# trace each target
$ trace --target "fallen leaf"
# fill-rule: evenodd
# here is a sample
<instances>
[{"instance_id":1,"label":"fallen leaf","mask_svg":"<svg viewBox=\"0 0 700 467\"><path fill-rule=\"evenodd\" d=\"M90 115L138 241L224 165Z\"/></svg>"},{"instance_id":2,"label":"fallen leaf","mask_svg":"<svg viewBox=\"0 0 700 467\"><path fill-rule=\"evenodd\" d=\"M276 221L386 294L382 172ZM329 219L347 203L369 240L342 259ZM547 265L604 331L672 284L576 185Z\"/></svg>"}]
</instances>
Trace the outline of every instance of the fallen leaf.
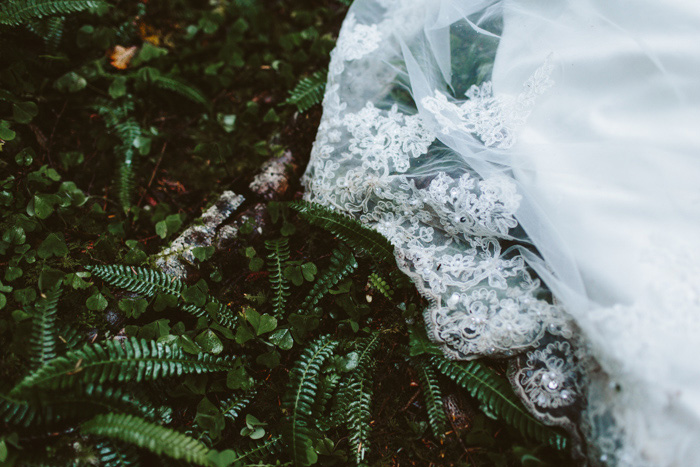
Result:
<instances>
[{"instance_id":1,"label":"fallen leaf","mask_svg":"<svg viewBox=\"0 0 700 467\"><path fill-rule=\"evenodd\" d=\"M118 45L114 47L114 48L110 55L111 65L116 68L121 70L126 69L134 56L136 54L137 48L136 46L126 48Z\"/></svg>"}]
</instances>

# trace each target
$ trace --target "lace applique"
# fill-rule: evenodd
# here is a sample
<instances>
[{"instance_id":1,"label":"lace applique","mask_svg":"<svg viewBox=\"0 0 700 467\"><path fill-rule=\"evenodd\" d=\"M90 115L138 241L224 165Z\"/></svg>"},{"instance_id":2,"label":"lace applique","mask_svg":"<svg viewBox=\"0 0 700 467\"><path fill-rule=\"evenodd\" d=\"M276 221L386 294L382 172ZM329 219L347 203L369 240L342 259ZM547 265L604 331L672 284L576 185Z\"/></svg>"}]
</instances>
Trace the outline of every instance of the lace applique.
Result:
<instances>
[{"instance_id":1,"label":"lace applique","mask_svg":"<svg viewBox=\"0 0 700 467\"><path fill-rule=\"evenodd\" d=\"M376 24L368 25L358 23L354 15L351 12L346 18L340 35L336 45L336 53L345 61L357 60L374 51L378 48L382 37L377 25Z\"/></svg>"},{"instance_id":2,"label":"lace applique","mask_svg":"<svg viewBox=\"0 0 700 467\"><path fill-rule=\"evenodd\" d=\"M390 170L387 162L391 160L394 171L402 173L409 169L409 158L416 158L426 153L428 148L435 138L434 134L423 127L421 119L418 115L408 116L398 112L396 104L392 107L390 111L384 112L376 108L370 101L361 111L355 114L346 114L342 122L351 135L349 149L354 154L361 154L362 164L364 168L380 171Z\"/></svg>"},{"instance_id":3,"label":"lace applique","mask_svg":"<svg viewBox=\"0 0 700 467\"><path fill-rule=\"evenodd\" d=\"M484 82L479 86L473 85L466 93L467 100L460 104L450 102L445 94L435 89L435 96L428 96L421 100L422 106L434 116L443 134L449 134L454 131L464 131L476 135L488 147L506 149L514 146L517 129L524 124L535 102L536 97L542 94L553 85L550 75L553 68L548 59L524 84L525 90L516 97L504 95L494 95L491 81Z\"/></svg>"},{"instance_id":4,"label":"lace applique","mask_svg":"<svg viewBox=\"0 0 700 467\"><path fill-rule=\"evenodd\" d=\"M416 161L431 160L436 135L418 113L405 113L396 105L384 110L367 101L359 108L352 83L340 83L340 77L355 76L364 71L362 57L381 53L379 46L380 36L373 27L359 24L351 13L346 21L338 45L332 54L322 120L303 182L307 188L305 199L332 207L357 218L389 239L394 246L398 265L415 283L419 291L432 302L425 315L431 338L443 344L445 352L456 358L469 359L482 355L509 355L534 346L547 333L563 336L571 334L567 321L559 307L539 298L542 288L516 250L502 250L499 239L513 239L511 232L519 226L515 217L521 198L513 181L504 175L482 178L470 170L455 178L440 170L429 176L412 175ZM543 71L534 75L526 85L529 89L506 106L506 98L494 97L489 83L470 89L471 105L482 105L498 122L512 122L514 117L498 114L531 104L532 96L542 92L547 74ZM508 137L499 142L510 141L515 128L512 123L499 126ZM497 138L496 130L478 129L479 134ZM385 84L373 83L371 88L381 90ZM343 100L344 95L353 96L351 102Z\"/></svg>"},{"instance_id":5,"label":"lace applique","mask_svg":"<svg viewBox=\"0 0 700 467\"><path fill-rule=\"evenodd\" d=\"M572 377L575 367L571 345L563 340L548 344L544 347L528 353L526 363L522 370L524 376L521 380L522 386L529 399L534 401L540 408L556 408L568 406L575 402L578 392Z\"/></svg>"}]
</instances>

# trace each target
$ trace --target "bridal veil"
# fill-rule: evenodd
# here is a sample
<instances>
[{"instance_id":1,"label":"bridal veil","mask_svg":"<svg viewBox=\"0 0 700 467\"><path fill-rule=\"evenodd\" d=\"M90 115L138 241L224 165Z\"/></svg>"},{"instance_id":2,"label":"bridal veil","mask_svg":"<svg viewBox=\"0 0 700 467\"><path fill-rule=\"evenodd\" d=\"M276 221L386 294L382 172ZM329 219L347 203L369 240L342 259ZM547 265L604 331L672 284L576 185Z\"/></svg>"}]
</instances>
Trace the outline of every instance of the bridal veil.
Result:
<instances>
[{"instance_id":1,"label":"bridal veil","mask_svg":"<svg viewBox=\"0 0 700 467\"><path fill-rule=\"evenodd\" d=\"M451 358L511 357L510 380L531 411L545 422L563 426L580 438L590 464L642 466L700 465L700 246L700 6L692 0L502 0L356 0L350 9L331 57L322 120L304 181L307 198L360 219L393 242L397 262L431 304L424 314L429 334Z\"/></svg>"}]
</instances>

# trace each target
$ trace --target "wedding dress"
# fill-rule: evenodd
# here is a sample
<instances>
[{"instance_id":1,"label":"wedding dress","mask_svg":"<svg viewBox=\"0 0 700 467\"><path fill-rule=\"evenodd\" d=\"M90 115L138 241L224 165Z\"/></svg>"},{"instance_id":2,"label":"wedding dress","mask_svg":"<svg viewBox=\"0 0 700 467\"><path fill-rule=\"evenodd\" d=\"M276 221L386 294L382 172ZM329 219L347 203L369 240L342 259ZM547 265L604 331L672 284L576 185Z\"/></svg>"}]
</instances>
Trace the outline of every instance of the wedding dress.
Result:
<instances>
[{"instance_id":1,"label":"wedding dress","mask_svg":"<svg viewBox=\"0 0 700 467\"><path fill-rule=\"evenodd\" d=\"M510 357L510 380L530 410L544 422L562 426L583 439L582 448L591 465L660 466L700 465L700 251L700 51L700 3L687 0L356 0L347 15L331 58L322 119L305 179L306 198L354 216L386 236L394 244L397 262L431 304L424 316L430 335L451 358Z\"/></svg>"}]
</instances>

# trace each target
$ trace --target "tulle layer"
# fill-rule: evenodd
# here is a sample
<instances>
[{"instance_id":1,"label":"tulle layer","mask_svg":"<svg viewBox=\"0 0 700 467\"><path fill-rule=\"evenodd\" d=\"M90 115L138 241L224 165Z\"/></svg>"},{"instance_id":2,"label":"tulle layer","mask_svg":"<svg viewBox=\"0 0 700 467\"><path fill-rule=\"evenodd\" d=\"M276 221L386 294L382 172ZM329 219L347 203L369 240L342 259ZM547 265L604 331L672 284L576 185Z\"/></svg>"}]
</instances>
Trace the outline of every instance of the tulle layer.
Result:
<instances>
[{"instance_id":1,"label":"tulle layer","mask_svg":"<svg viewBox=\"0 0 700 467\"><path fill-rule=\"evenodd\" d=\"M621 1L355 0L331 57L322 120L305 178L307 198L356 217L386 236L395 246L397 262L431 303L424 316L431 336L453 358L470 359L482 356L513 357L511 381L533 412L546 422L564 426L586 439L589 461L612 465L693 465L700 452L700 402L700 366L688 355L700 355L700 280L698 247L691 240L700 235L700 130L700 8L691 3L639 1L632 7Z\"/></svg>"}]
</instances>

